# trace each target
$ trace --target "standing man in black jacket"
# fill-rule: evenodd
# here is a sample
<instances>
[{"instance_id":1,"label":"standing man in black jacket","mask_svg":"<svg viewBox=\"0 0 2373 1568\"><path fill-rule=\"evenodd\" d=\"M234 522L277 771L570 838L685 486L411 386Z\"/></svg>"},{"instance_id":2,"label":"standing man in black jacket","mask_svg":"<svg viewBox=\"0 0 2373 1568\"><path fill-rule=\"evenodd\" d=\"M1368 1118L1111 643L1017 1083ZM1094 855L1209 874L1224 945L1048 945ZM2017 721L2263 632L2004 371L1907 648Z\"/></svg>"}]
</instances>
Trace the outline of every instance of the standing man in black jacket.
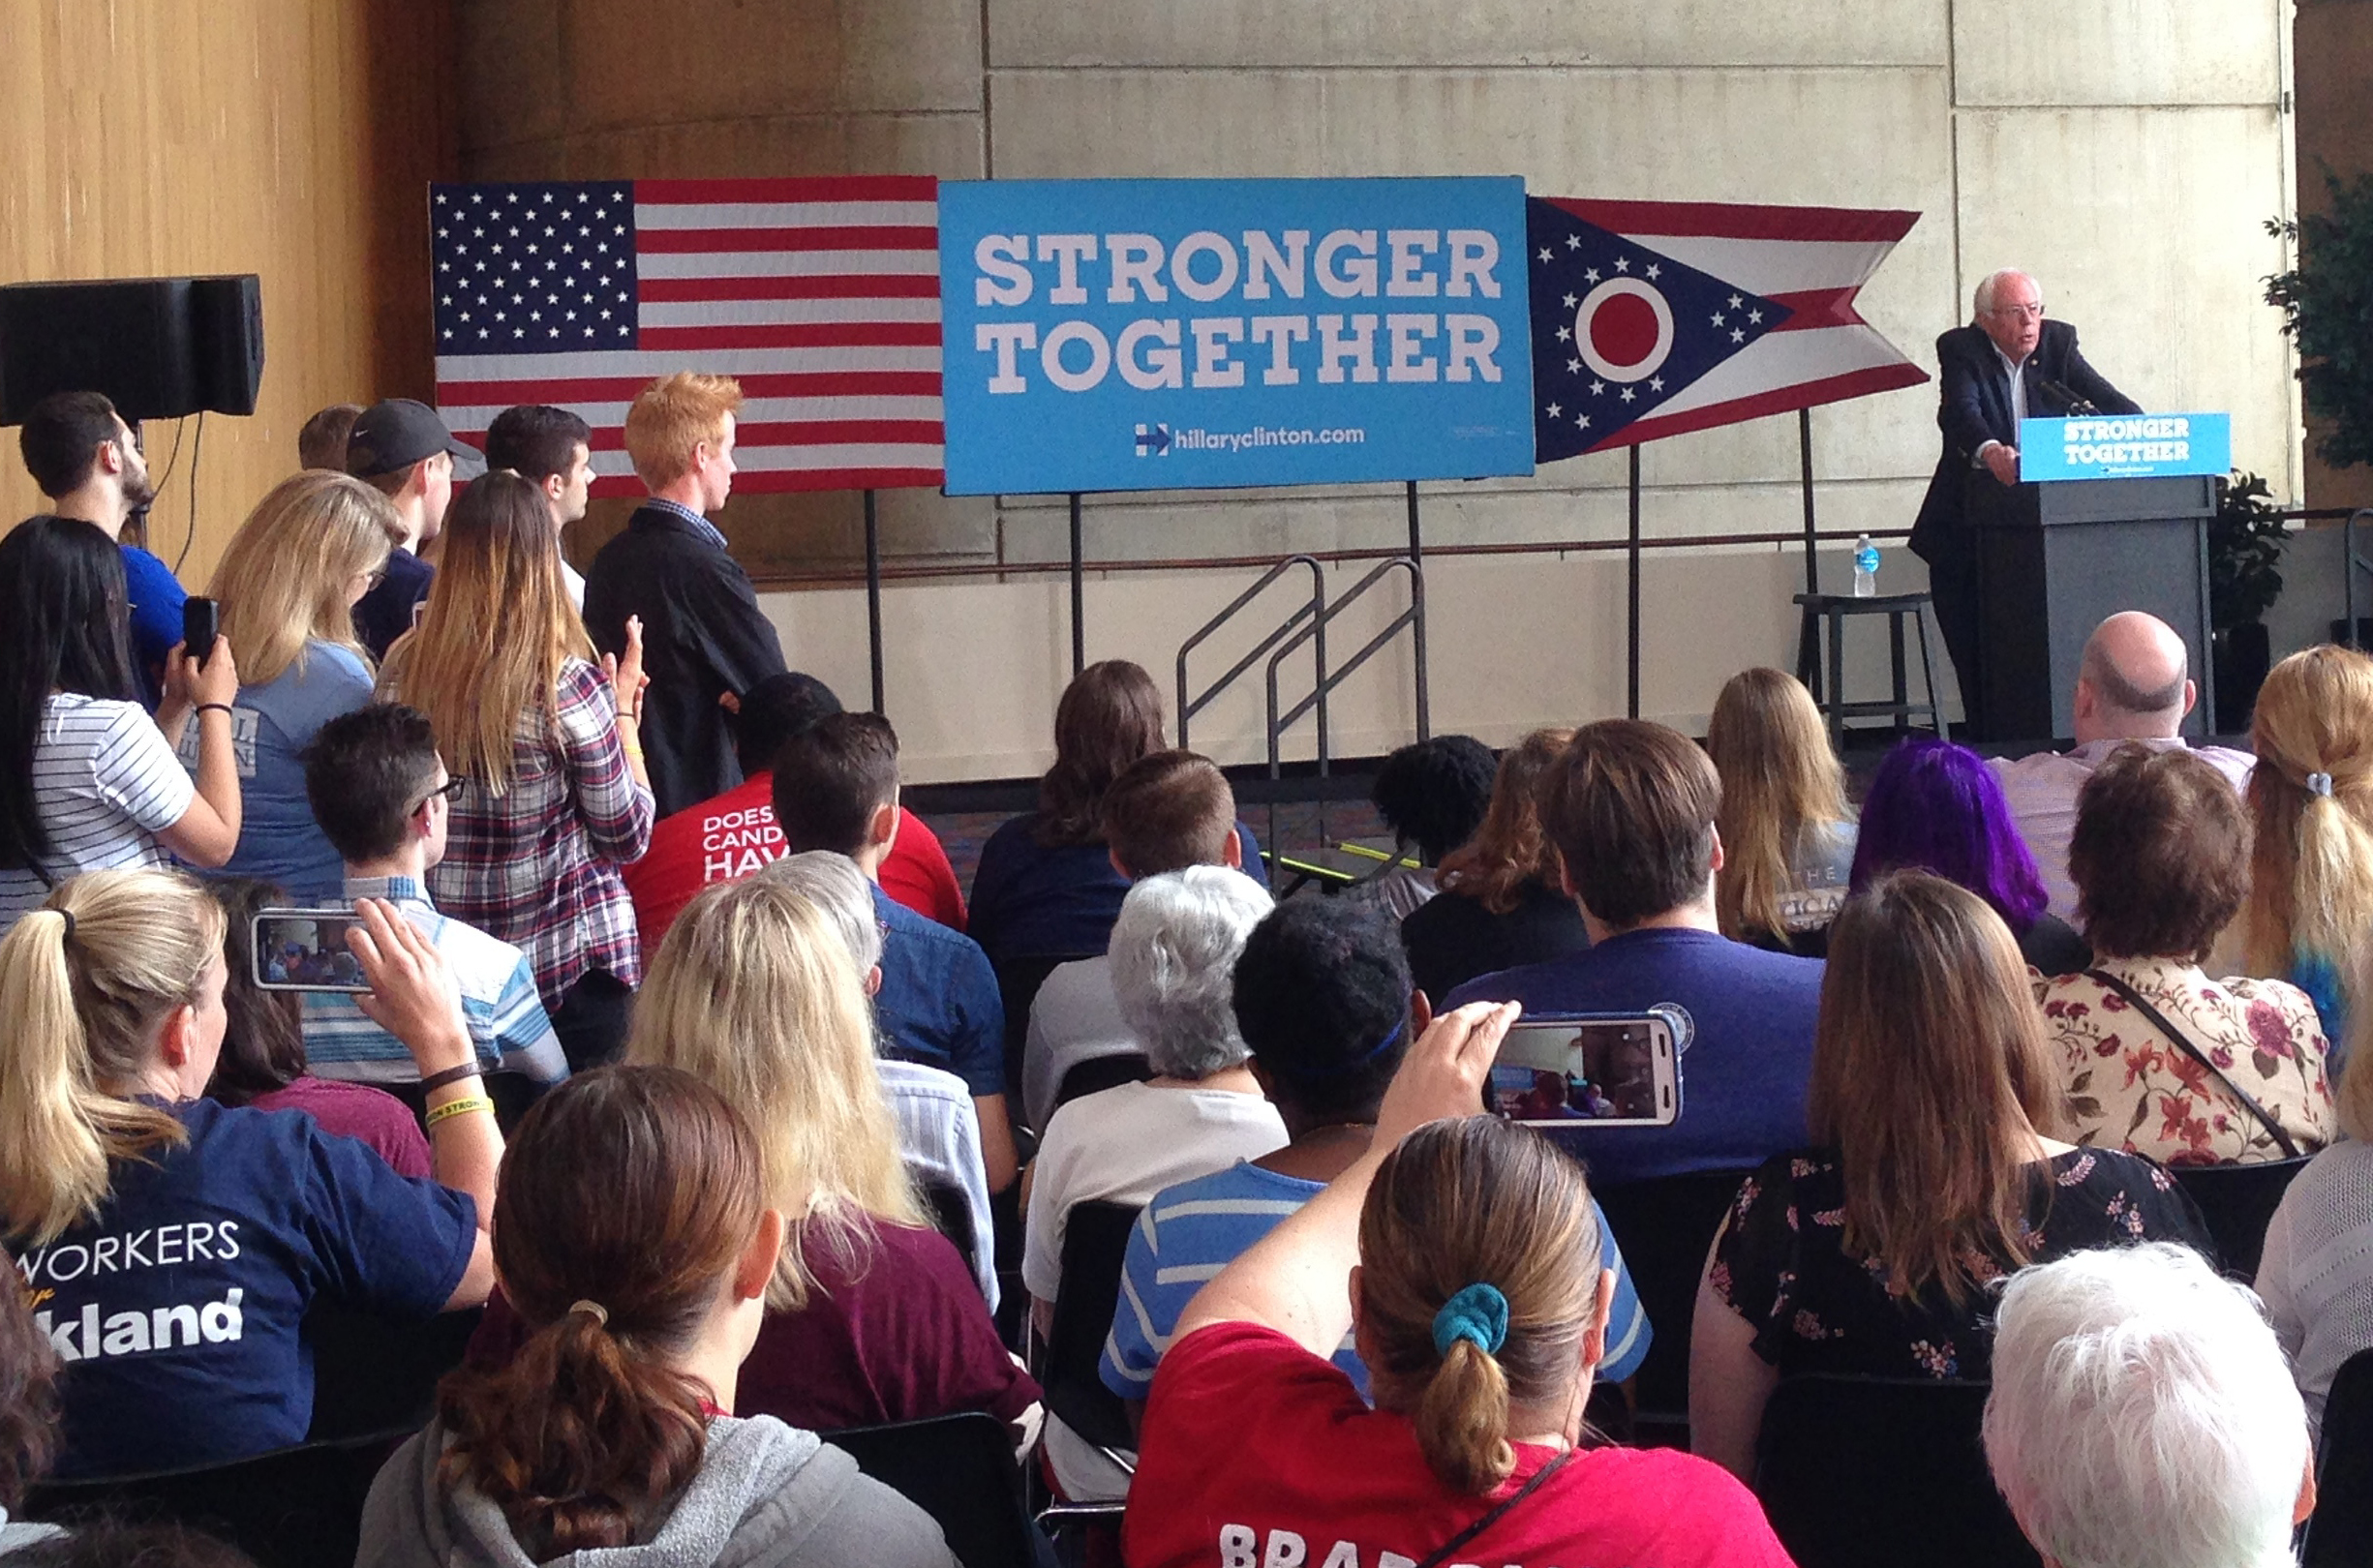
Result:
<instances>
[{"instance_id":1,"label":"standing man in black jacket","mask_svg":"<svg viewBox=\"0 0 2373 1568\"><path fill-rule=\"evenodd\" d=\"M624 444L649 497L623 531L600 549L588 572L584 608L588 630L602 651L624 655L627 618L641 617L649 684L642 728L652 787L661 817L721 793L742 781L723 703L786 668L776 630L759 609L750 582L706 516L721 507L730 492L740 387L729 377L682 373L654 381L639 394L624 419Z\"/></svg>"},{"instance_id":2,"label":"standing man in black jacket","mask_svg":"<svg viewBox=\"0 0 2373 1568\"><path fill-rule=\"evenodd\" d=\"M2025 273L2004 269L1982 280L1975 292L1973 324L1948 330L1937 339L1943 449L1908 543L1929 565L1934 609L1962 694L1964 733L1975 739L1992 738L1983 711L1980 663L1981 618L1974 532L1969 517L1972 489L2016 486L2019 482L2018 424L2022 418L2064 417L2076 402L2089 403L2101 413L2138 414L2141 409L2088 365L2078 348L2076 328L2068 322L2044 319L2041 287Z\"/></svg>"}]
</instances>

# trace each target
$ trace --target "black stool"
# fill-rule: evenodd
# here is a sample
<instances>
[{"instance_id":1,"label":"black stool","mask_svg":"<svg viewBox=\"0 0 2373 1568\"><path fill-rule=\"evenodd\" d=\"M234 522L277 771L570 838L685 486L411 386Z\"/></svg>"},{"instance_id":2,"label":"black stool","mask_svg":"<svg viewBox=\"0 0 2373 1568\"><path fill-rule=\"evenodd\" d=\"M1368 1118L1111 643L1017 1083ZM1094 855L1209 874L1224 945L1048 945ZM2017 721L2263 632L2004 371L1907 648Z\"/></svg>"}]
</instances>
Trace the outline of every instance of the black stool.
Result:
<instances>
[{"instance_id":1,"label":"black stool","mask_svg":"<svg viewBox=\"0 0 2373 1568\"><path fill-rule=\"evenodd\" d=\"M1934 680L1934 660L1931 639L1933 613L1931 594L1920 592L1862 597L1821 593L1799 593L1793 597L1802 612L1797 673L1827 715L1833 744L1842 749L1845 719L1852 717L1893 716L1898 738L1907 733L1909 719L1919 715L1939 739L1950 738ZM1842 661L1842 624L1847 616L1882 614L1888 616L1892 673L1892 702L1848 702L1843 699ZM1926 701L1914 704L1908 697L1904 619L1909 616L1917 623ZM1817 620L1827 619L1828 679L1822 679Z\"/></svg>"}]
</instances>

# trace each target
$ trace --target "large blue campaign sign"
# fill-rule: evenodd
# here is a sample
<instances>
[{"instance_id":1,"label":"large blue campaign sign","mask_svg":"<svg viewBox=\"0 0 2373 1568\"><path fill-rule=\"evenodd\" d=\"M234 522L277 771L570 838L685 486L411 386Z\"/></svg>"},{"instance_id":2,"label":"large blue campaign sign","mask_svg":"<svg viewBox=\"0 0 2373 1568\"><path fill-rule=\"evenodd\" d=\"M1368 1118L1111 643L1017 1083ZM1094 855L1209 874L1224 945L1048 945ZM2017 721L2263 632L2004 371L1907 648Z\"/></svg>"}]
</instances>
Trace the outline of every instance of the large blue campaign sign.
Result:
<instances>
[{"instance_id":1,"label":"large blue campaign sign","mask_svg":"<svg viewBox=\"0 0 2373 1568\"><path fill-rule=\"evenodd\" d=\"M1119 180L942 182L939 192L947 491L953 494L1049 493L1449 478L1532 473L1534 445L1523 187L1516 177L1309 180Z\"/></svg>"},{"instance_id":2,"label":"large blue campaign sign","mask_svg":"<svg viewBox=\"0 0 2373 1568\"><path fill-rule=\"evenodd\" d=\"M2220 412L2207 413L2078 416L2061 419L2027 419L2020 425L2020 477L2026 482L2226 474L2230 468L2230 415Z\"/></svg>"}]
</instances>

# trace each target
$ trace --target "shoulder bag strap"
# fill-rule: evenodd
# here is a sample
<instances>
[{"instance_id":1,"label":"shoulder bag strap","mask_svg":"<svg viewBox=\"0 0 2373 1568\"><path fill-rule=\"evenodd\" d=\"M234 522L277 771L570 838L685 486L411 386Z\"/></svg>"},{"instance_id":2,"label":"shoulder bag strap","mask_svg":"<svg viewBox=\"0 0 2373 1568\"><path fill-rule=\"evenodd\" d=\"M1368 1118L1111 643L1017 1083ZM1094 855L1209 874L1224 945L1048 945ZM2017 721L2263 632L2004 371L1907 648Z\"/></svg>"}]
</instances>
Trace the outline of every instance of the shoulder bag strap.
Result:
<instances>
[{"instance_id":1,"label":"shoulder bag strap","mask_svg":"<svg viewBox=\"0 0 2373 1568\"><path fill-rule=\"evenodd\" d=\"M1569 1448L1552 1460L1512 1495L1490 1510L1419 1562L1415 1568L1439 1568L1527 1499L1572 1458L1576 1450Z\"/></svg>"},{"instance_id":2,"label":"shoulder bag strap","mask_svg":"<svg viewBox=\"0 0 2373 1568\"><path fill-rule=\"evenodd\" d=\"M2152 1023L2176 1046L2215 1077L2228 1093L2264 1126L2287 1159L2297 1159L2300 1152L2293 1136L2257 1099L2241 1087L2164 1014L2126 982L2101 969L2095 968L2084 971L2086 977L2112 989Z\"/></svg>"}]
</instances>

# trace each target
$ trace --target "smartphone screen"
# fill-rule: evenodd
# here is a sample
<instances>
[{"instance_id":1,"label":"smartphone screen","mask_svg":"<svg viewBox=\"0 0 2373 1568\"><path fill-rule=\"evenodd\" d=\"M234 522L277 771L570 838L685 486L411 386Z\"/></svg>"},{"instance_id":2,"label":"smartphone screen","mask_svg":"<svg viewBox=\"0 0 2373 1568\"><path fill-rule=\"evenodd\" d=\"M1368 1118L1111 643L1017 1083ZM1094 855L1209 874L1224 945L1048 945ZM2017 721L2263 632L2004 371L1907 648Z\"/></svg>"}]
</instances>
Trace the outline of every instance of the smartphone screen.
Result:
<instances>
[{"instance_id":1,"label":"smartphone screen","mask_svg":"<svg viewBox=\"0 0 2373 1568\"><path fill-rule=\"evenodd\" d=\"M254 919L255 982L261 988L279 990L354 992L370 990L359 964L346 943L347 928L361 922L350 910L271 909L259 912Z\"/></svg>"},{"instance_id":2,"label":"smartphone screen","mask_svg":"<svg viewBox=\"0 0 2373 1568\"><path fill-rule=\"evenodd\" d=\"M1603 1018L1522 1020L1509 1030L1495 1060L1487 1091L1490 1110L1515 1121L1533 1125L1666 1126L1674 1122L1680 1106L1678 1059L1672 1024L1658 1014Z\"/></svg>"},{"instance_id":3,"label":"smartphone screen","mask_svg":"<svg viewBox=\"0 0 2373 1568\"><path fill-rule=\"evenodd\" d=\"M183 614L183 640L188 656L195 662L202 665L211 650L219 632L219 606L217 600L201 596L191 596L185 600Z\"/></svg>"}]
</instances>

